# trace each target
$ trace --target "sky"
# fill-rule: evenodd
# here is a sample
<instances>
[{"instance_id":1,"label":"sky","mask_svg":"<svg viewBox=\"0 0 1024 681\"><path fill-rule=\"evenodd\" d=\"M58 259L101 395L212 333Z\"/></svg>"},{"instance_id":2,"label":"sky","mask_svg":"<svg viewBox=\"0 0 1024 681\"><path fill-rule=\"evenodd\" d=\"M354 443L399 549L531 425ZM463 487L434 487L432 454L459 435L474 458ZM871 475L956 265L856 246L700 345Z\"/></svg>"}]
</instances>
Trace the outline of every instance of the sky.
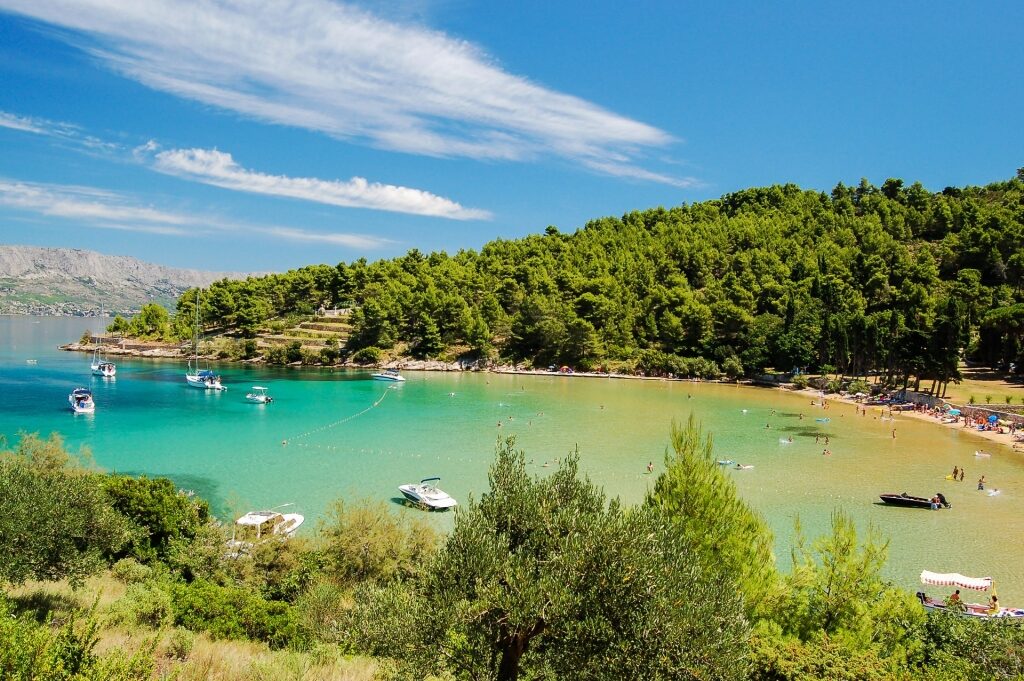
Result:
<instances>
[{"instance_id":1,"label":"sky","mask_svg":"<svg viewBox=\"0 0 1024 681\"><path fill-rule=\"evenodd\" d=\"M544 231L551 224L568 233L599 217L711 199L743 188L791 182L813 190L897 177L932 189L1005 180L1024 164L1023 2L698 2L391 0L360 3L317 0L0 0L0 243L83 248L178 267L220 271L281 271L309 264L398 257L410 250L456 252Z\"/></svg>"}]
</instances>

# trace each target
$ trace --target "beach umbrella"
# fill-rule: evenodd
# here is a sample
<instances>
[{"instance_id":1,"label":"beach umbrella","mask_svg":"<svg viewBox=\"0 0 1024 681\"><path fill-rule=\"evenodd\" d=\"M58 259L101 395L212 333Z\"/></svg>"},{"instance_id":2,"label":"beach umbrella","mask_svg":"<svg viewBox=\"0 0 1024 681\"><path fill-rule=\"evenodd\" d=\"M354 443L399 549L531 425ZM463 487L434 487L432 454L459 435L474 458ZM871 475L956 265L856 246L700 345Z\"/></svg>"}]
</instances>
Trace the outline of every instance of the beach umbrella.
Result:
<instances>
[{"instance_id":1,"label":"beach umbrella","mask_svg":"<svg viewBox=\"0 0 1024 681\"><path fill-rule=\"evenodd\" d=\"M961 414L961 410L957 409L950 409L948 412L949 415L957 416Z\"/></svg>"},{"instance_id":2,"label":"beach umbrella","mask_svg":"<svg viewBox=\"0 0 1024 681\"><path fill-rule=\"evenodd\" d=\"M998 417L994 414L993 414L988 417L988 421L991 423L995 423L998 419Z\"/></svg>"}]
</instances>

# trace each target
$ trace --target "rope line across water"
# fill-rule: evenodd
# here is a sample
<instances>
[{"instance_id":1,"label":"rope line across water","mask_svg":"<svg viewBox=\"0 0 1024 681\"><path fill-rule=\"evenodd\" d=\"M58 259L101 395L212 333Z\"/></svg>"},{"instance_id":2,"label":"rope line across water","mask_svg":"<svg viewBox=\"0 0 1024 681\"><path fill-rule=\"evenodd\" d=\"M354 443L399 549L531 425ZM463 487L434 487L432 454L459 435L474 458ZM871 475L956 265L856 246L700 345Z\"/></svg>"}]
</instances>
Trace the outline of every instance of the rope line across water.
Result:
<instances>
[{"instance_id":1,"label":"rope line across water","mask_svg":"<svg viewBox=\"0 0 1024 681\"><path fill-rule=\"evenodd\" d=\"M336 427L344 424L360 416L365 414L382 403L389 393L389 390L385 390L383 394L374 402L369 406L362 410L337 421L294 436L282 440L282 445L284 445ZM297 443L302 445L305 443Z\"/></svg>"}]
</instances>

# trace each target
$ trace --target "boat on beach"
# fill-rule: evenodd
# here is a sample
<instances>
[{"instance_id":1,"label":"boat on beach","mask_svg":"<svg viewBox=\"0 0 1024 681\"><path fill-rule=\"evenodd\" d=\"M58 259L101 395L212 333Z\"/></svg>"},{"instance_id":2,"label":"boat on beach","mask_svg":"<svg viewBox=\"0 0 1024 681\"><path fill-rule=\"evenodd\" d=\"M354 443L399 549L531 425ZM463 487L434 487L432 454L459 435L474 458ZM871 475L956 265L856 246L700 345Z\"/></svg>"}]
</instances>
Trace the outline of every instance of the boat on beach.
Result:
<instances>
[{"instance_id":1,"label":"boat on beach","mask_svg":"<svg viewBox=\"0 0 1024 681\"><path fill-rule=\"evenodd\" d=\"M899 494L891 493L878 495L884 504L903 507L931 509L932 503L930 498L921 497L909 495L905 492ZM948 509L951 505L940 492L937 494L940 507Z\"/></svg>"},{"instance_id":2,"label":"boat on beach","mask_svg":"<svg viewBox=\"0 0 1024 681\"><path fill-rule=\"evenodd\" d=\"M69 395L68 399L71 410L75 413L94 413L95 409L95 404L93 400L92 392L87 388L81 387L73 390Z\"/></svg>"},{"instance_id":3,"label":"boat on beach","mask_svg":"<svg viewBox=\"0 0 1024 681\"><path fill-rule=\"evenodd\" d=\"M379 380L397 382L403 382L407 379L403 376L402 377L397 369L386 369L380 372L371 374L372 378L375 380Z\"/></svg>"},{"instance_id":4,"label":"boat on beach","mask_svg":"<svg viewBox=\"0 0 1024 681\"><path fill-rule=\"evenodd\" d=\"M926 611L931 612L950 612L961 616L987 619L992 618L1024 618L1024 609L999 606L997 599L986 604L961 602L958 597L954 600L950 598L942 599L928 596L925 592L921 591L916 594ZM922 583L928 585L954 587L978 591L987 591L992 589L992 577L977 578L965 576L958 573L935 573L923 569L920 578Z\"/></svg>"},{"instance_id":5,"label":"boat on beach","mask_svg":"<svg viewBox=\"0 0 1024 681\"><path fill-rule=\"evenodd\" d=\"M439 476L421 480L419 483L412 483L398 486L398 488L405 498L419 506L435 510L443 510L451 508L457 505L457 501L443 491L437 488L436 483L440 480Z\"/></svg>"}]
</instances>

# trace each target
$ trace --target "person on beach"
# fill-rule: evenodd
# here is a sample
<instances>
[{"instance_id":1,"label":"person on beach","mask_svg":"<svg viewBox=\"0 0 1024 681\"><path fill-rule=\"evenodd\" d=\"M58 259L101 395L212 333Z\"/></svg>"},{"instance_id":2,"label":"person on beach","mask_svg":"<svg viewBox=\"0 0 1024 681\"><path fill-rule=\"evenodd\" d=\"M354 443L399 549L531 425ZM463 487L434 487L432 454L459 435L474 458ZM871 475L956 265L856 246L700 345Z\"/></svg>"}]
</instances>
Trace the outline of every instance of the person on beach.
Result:
<instances>
[{"instance_id":1,"label":"person on beach","mask_svg":"<svg viewBox=\"0 0 1024 681\"><path fill-rule=\"evenodd\" d=\"M815 443L817 444L819 443L820 435L815 434L817 435L816 436Z\"/></svg>"},{"instance_id":2,"label":"person on beach","mask_svg":"<svg viewBox=\"0 0 1024 681\"><path fill-rule=\"evenodd\" d=\"M993 593L989 600L988 604L989 608L989 613L997 613L1000 608L997 595Z\"/></svg>"},{"instance_id":3,"label":"person on beach","mask_svg":"<svg viewBox=\"0 0 1024 681\"><path fill-rule=\"evenodd\" d=\"M959 473L958 465L957 467L955 464L952 474L952 478L955 482L957 480Z\"/></svg>"},{"instance_id":4,"label":"person on beach","mask_svg":"<svg viewBox=\"0 0 1024 681\"><path fill-rule=\"evenodd\" d=\"M959 477L959 481L963 481L965 476L965 469L960 469Z\"/></svg>"},{"instance_id":5,"label":"person on beach","mask_svg":"<svg viewBox=\"0 0 1024 681\"><path fill-rule=\"evenodd\" d=\"M895 439L896 437L896 431L894 428L892 431L892 438Z\"/></svg>"},{"instance_id":6,"label":"person on beach","mask_svg":"<svg viewBox=\"0 0 1024 681\"><path fill-rule=\"evenodd\" d=\"M984 475L983 475L979 478L978 483L977 490L982 491L986 488L984 486L986 481Z\"/></svg>"},{"instance_id":7,"label":"person on beach","mask_svg":"<svg viewBox=\"0 0 1024 681\"><path fill-rule=\"evenodd\" d=\"M830 439L828 435L826 435L824 444L827 446L830 444Z\"/></svg>"},{"instance_id":8,"label":"person on beach","mask_svg":"<svg viewBox=\"0 0 1024 681\"><path fill-rule=\"evenodd\" d=\"M948 599L950 603L960 603L960 591L958 588L954 593L950 595Z\"/></svg>"}]
</instances>

